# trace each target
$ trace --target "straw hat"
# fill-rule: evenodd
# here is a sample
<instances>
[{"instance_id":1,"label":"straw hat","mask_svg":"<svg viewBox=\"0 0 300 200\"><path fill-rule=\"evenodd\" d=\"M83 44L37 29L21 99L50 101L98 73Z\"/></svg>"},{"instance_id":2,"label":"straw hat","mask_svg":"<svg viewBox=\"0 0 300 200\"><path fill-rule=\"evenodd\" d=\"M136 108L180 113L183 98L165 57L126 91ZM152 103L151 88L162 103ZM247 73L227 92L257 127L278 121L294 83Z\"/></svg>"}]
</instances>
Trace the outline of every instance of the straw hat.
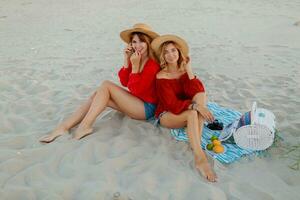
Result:
<instances>
[{"instance_id":1,"label":"straw hat","mask_svg":"<svg viewBox=\"0 0 300 200\"><path fill-rule=\"evenodd\" d=\"M163 35L156 38L151 42L151 46L153 50L157 56L158 57L160 56L161 50L161 45L166 42L173 42L180 46L181 49L184 57L188 56L189 52L189 49L187 44L186 41L179 37L175 35L167 34L169 35Z\"/></svg>"},{"instance_id":2,"label":"straw hat","mask_svg":"<svg viewBox=\"0 0 300 200\"><path fill-rule=\"evenodd\" d=\"M138 23L134 25L133 28L122 31L120 34L121 39L127 43L131 42L130 41L130 37L132 33L137 32L143 33L149 36L152 40L160 35L151 30L151 27L146 24L140 23Z\"/></svg>"}]
</instances>

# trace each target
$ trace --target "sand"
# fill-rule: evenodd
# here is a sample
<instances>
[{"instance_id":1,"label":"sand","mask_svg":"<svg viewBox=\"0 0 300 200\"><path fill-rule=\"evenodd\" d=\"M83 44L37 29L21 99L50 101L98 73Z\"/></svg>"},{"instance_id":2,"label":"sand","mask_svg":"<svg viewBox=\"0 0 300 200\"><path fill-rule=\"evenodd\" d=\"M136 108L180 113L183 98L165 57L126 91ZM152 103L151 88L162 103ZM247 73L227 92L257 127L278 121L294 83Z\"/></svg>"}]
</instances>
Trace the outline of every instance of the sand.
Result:
<instances>
[{"instance_id":1,"label":"sand","mask_svg":"<svg viewBox=\"0 0 300 200\"><path fill-rule=\"evenodd\" d=\"M300 199L300 171L288 167L295 163L292 158L299 156L299 149L292 154L285 153L289 146L300 144L300 77L300 34L299 17L300 0L281 1L277 0L268 1L210 0L196 1L164 0L142 1L92 0L88 1L72 0L51 1L41 0L0 0L0 199L20 199L24 200L49 199L184 199L243 200ZM123 62L122 51L124 44L119 37L119 32L138 22L143 22L151 25L153 29L162 34L170 33L177 34L186 39L190 46L192 67L205 84L210 101L244 112L250 109L253 101L257 101L258 106L275 112L277 126L284 141L276 147L269 150L265 157L249 157L229 165L214 162L214 168L219 177L218 183L208 183L195 172L192 167L193 157L187 143L177 142L170 137L168 129L155 127L149 123L134 120L108 108L97 120L94 133L78 141L72 139L72 133L59 138L51 144L40 144L37 139L49 132L62 120L69 115L105 80L118 81L117 72Z\"/></svg>"}]
</instances>

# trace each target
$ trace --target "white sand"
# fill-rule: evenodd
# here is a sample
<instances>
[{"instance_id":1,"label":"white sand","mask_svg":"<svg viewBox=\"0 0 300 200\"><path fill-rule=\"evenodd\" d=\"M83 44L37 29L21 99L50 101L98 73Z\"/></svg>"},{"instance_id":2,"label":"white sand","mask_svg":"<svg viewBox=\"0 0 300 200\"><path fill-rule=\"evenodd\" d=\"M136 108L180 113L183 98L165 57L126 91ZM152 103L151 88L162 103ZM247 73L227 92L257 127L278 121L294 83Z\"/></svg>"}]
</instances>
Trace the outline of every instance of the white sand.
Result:
<instances>
[{"instance_id":1,"label":"white sand","mask_svg":"<svg viewBox=\"0 0 300 200\"><path fill-rule=\"evenodd\" d=\"M54 1L40 0L0 0L0 7L0 199L45 199L183 199L245 200L300 199L300 172L287 167L292 163L291 158L282 158L283 153L281 149L273 149L268 157L245 159L227 166L215 162L215 169L219 177L218 183L207 183L195 173L191 167L193 156L186 143L177 142L170 137L167 129L158 129L147 123L133 120L119 113L109 110L96 121L95 133L79 141L72 140L69 135L62 137L50 144L45 145L38 142L38 138L52 130L58 122L75 110L103 80L108 79L118 82L116 73L123 61L122 52L124 45L119 37L119 32L137 22L147 22L159 33L174 33L186 38L191 48L191 56L194 69L205 83L211 101L246 112L255 99L261 107L272 110L277 118L277 126L286 142L299 143L300 115L300 15L300 0L249 1L229 0L186 0L142 1L93 0L89 1L71 0Z\"/></svg>"}]
</instances>

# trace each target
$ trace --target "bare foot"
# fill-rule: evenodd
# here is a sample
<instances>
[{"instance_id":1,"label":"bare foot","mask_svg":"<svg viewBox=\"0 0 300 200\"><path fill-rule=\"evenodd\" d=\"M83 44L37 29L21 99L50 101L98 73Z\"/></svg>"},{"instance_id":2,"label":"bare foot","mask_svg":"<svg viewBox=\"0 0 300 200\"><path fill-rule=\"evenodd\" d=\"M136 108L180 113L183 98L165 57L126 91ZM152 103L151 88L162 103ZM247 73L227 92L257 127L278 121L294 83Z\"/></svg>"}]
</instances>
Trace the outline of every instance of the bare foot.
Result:
<instances>
[{"instance_id":1,"label":"bare foot","mask_svg":"<svg viewBox=\"0 0 300 200\"><path fill-rule=\"evenodd\" d=\"M62 135L70 133L69 132L69 131L62 128L58 128L56 129L52 132L51 133L40 138L39 141L43 143L49 143L53 141L58 137Z\"/></svg>"},{"instance_id":2,"label":"bare foot","mask_svg":"<svg viewBox=\"0 0 300 200\"><path fill-rule=\"evenodd\" d=\"M197 170L201 173L201 175L209 181L211 182L215 182L217 181L217 177L213 170L212 169L210 165L206 159L200 159L202 160L195 158L195 166Z\"/></svg>"},{"instance_id":3,"label":"bare foot","mask_svg":"<svg viewBox=\"0 0 300 200\"><path fill-rule=\"evenodd\" d=\"M74 138L78 140L86 136L91 134L93 132L93 128L79 128L81 127L77 128L77 129L73 137Z\"/></svg>"}]
</instances>

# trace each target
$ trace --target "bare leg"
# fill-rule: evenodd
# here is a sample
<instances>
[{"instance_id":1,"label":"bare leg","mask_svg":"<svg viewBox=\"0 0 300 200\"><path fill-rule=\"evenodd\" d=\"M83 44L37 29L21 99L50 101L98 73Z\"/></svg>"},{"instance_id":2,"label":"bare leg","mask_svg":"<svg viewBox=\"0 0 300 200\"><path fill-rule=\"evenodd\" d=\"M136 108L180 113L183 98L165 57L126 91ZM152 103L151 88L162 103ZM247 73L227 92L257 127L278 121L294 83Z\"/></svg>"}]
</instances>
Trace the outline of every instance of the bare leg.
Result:
<instances>
[{"instance_id":1,"label":"bare leg","mask_svg":"<svg viewBox=\"0 0 300 200\"><path fill-rule=\"evenodd\" d=\"M195 156L195 164L197 168L198 168L200 172L203 171L202 174L206 173L209 180L209 176L213 181L215 181L217 177L213 171L212 170L209 164L206 156L204 152L203 151L204 156L202 156L202 160L201 161L200 157ZM201 146L202 137L203 125L205 120L204 120L203 116L199 113L197 113L198 123L197 122L198 127L198 131L196 133L196 140L199 141ZM206 97L205 93L198 93L193 97L193 101L197 102L200 106L206 106ZM213 177L215 178L212 178Z\"/></svg>"},{"instance_id":2,"label":"bare leg","mask_svg":"<svg viewBox=\"0 0 300 200\"><path fill-rule=\"evenodd\" d=\"M206 174L207 175L207 179L211 181L216 181L217 176L216 175L213 171L211 167L208 162L205 152L201 149L201 156L196 156L195 154L195 161L196 169L197 167L202 174L202 175ZM198 124L197 122L198 127L197 127L199 131L198 130L195 137L197 141L200 141L200 148L201 146L201 141L203 128L204 118L198 113L197 119L198 117Z\"/></svg>"},{"instance_id":3,"label":"bare leg","mask_svg":"<svg viewBox=\"0 0 300 200\"><path fill-rule=\"evenodd\" d=\"M92 126L96 119L98 115L102 113L107 106L117 106L120 111L133 118L143 120L145 119L144 102L138 98L130 94L130 93L119 86L109 81L104 81L98 89L91 105L87 113L81 122L74 136L75 139L79 139L93 132Z\"/></svg>"},{"instance_id":4,"label":"bare leg","mask_svg":"<svg viewBox=\"0 0 300 200\"><path fill-rule=\"evenodd\" d=\"M203 92L199 93L195 94L195 95L192 100L196 102L199 106L205 106L206 108L207 100L206 93Z\"/></svg>"},{"instance_id":5,"label":"bare leg","mask_svg":"<svg viewBox=\"0 0 300 200\"><path fill-rule=\"evenodd\" d=\"M49 143L53 141L58 137L69 132L69 130L78 124L84 117L88 111L95 95L97 94L95 92L91 97L76 110L70 117L65 120L60 124L49 134L41 138L40 137L40 142L42 142Z\"/></svg>"},{"instance_id":6,"label":"bare leg","mask_svg":"<svg viewBox=\"0 0 300 200\"><path fill-rule=\"evenodd\" d=\"M189 111L185 111L178 115L173 114L169 112L163 115L160 120L161 125L162 125L169 128L179 128L184 126L187 125L187 132L189 139L190 144L193 150L195 161L195 165L197 170L208 180L212 182L216 182L216 176L208 162L205 152L202 150L201 145L201 136L199 133L199 129L198 122L199 124L198 114L196 111L192 110L187 110Z\"/></svg>"},{"instance_id":7,"label":"bare leg","mask_svg":"<svg viewBox=\"0 0 300 200\"><path fill-rule=\"evenodd\" d=\"M70 129L74 127L79 123L80 123L87 113L88 112L93 101L95 96L96 96L96 92L94 92L85 103L84 103L68 118L61 123L49 134L44 136L39 139L40 142L49 143L53 141L58 137L64 134L68 134ZM110 100L108 104L108 106L118 111L122 111L121 110L116 104L116 103L111 100Z\"/></svg>"}]
</instances>

